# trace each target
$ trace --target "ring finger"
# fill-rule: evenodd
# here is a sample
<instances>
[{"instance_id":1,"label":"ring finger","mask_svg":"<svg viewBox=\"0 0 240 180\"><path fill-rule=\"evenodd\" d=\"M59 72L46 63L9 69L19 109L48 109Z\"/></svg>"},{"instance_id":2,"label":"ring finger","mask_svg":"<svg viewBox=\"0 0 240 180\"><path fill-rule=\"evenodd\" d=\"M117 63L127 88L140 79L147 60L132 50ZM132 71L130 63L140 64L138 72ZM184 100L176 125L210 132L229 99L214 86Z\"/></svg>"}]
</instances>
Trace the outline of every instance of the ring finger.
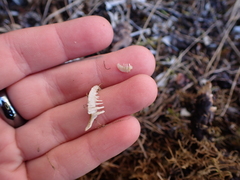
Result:
<instances>
[{"instance_id":1,"label":"ring finger","mask_svg":"<svg viewBox=\"0 0 240 180\"><path fill-rule=\"evenodd\" d=\"M58 145L76 138L84 134L84 130L89 120L89 116L85 107L88 98L84 97L60 106L58 106L43 113L31 121L16 130L16 135L18 146L22 151L25 161L40 156ZM106 88L99 92L99 95L104 104L105 113L100 115L97 119L92 128L93 129L100 125L106 124L121 117L126 116L138 111L152 103L156 97L157 91L156 84L149 76L143 75L137 75L123 82L110 87Z\"/></svg>"}]
</instances>

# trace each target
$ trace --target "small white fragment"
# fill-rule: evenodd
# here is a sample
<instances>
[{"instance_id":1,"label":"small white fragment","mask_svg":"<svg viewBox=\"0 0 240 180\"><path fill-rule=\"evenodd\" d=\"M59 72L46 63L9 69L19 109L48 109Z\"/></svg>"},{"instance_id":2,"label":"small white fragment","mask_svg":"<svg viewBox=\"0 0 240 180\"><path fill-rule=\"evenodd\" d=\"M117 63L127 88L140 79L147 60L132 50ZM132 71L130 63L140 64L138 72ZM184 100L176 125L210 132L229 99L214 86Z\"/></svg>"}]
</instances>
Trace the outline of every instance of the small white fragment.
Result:
<instances>
[{"instance_id":1,"label":"small white fragment","mask_svg":"<svg viewBox=\"0 0 240 180\"><path fill-rule=\"evenodd\" d=\"M211 112L215 112L217 109L217 107L215 106L211 106L210 109Z\"/></svg>"},{"instance_id":2,"label":"small white fragment","mask_svg":"<svg viewBox=\"0 0 240 180\"><path fill-rule=\"evenodd\" d=\"M162 65L171 65L176 63L177 62L177 58L178 57L174 56L170 58L165 60L166 61L160 61Z\"/></svg>"},{"instance_id":3,"label":"small white fragment","mask_svg":"<svg viewBox=\"0 0 240 180\"><path fill-rule=\"evenodd\" d=\"M170 36L164 36L161 40L165 45L170 46L171 46L172 37Z\"/></svg>"},{"instance_id":4,"label":"small white fragment","mask_svg":"<svg viewBox=\"0 0 240 180\"><path fill-rule=\"evenodd\" d=\"M190 117L191 115L191 114L186 108L182 108L180 112L180 116L185 117Z\"/></svg>"},{"instance_id":5,"label":"small white fragment","mask_svg":"<svg viewBox=\"0 0 240 180\"><path fill-rule=\"evenodd\" d=\"M130 64L124 64L122 65L118 63L117 66L118 69L122 72L126 72L126 73L130 72L133 68L134 67Z\"/></svg>"},{"instance_id":6,"label":"small white fragment","mask_svg":"<svg viewBox=\"0 0 240 180\"><path fill-rule=\"evenodd\" d=\"M210 44L212 41L212 39L208 36L204 36L203 39L204 45L206 46L210 45Z\"/></svg>"},{"instance_id":7,"label":"small white fragment","mask_svg":"<svg viewBox=\"0 0 240 180\"><path fill-rule=\"evenodd\" d=\"M235 26L234 28L233 26L232 32L238 34L240 33L240 26Z\"/></svg>"},{"instance_id":8,"label":"small white fragment","mask_svg":"<svg viewBox=\"0 0 240 180\"><path fill-rule=\"evenodd\" d=\"M166 72L163 72L159 74L155 77L156 83L157 81L157 86L160 87L166 87L168 81L168 77L166 76Z\"/></svg>"},{"instance_id":9,"label":"small white fragment","mask_svg":"<svg viewBox=\"0 0 240 180\"><path fill-rule=\"evenodd\" d=\"M201 79L199 83L202 87L203 86L206 85L209 80L205 79Z\"/></svg>"},{"instance_id":10,"label":"small white fragment","mask_svg":"<svg viewBox=\"0 0 240 180\"><path fill-rule=\"evenodd\" d=\"M88 98L88 114L92 115L91 116L88 124L85 129L85 131L86 131L91 128L94 121L97 117L99 115L105 112L103 109L104 109L103 103L102 100L99 100L98 92L101 88L97 85L96 85L92 87L89 93Z\"/></svg>"}]
</instances>

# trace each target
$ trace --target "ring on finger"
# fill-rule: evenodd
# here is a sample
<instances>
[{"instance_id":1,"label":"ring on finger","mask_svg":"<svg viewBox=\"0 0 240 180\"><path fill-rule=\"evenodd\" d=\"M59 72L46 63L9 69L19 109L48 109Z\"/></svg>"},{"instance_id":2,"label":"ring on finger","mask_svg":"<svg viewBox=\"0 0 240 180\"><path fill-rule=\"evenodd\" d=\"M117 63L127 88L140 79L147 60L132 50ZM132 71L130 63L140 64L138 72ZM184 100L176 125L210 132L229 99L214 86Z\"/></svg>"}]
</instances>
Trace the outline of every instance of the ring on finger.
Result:
<instances>
[{"instance_id":1,"label":"ring on finger","mask_svg":"<svg viewBox=\"0 0 240 180\"><path fill-rule=\"evenodd\" d=\"M8 98L7 94L5 90L1 90L0 93L0 117L6 122L10 125L15 128L19 127L25 124L26 122L26 120L25 120L20 116L12 105L9 99Z\"/></svg>"}]
</instances>

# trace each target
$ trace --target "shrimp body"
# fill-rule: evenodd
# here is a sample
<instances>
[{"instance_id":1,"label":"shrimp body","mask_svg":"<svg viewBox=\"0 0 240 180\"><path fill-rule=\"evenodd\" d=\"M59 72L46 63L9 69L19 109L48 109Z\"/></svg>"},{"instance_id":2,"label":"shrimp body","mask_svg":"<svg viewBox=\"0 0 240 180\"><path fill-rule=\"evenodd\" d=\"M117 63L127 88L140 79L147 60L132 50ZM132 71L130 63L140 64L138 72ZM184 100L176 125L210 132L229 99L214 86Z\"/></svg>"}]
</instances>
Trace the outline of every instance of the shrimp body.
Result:
<instances>
[{"instance_id":1,"label":"shrimp body","mask_svg":"<svg viewBox=\"0 0 240 180\"><path fill-rule=\"evenodd\" d=\"M118 63L117 66L117 67L119 70L119 71L127 73L131 71L133 68L134 67L130 64L124 64L122 65Z\"/></svg>"},{"instance_id":2,"label":"shrimp body","mask_svg":"<svg viewBox=\"0 0 240 180\"><path fill-rule=\"evenodd\" d=\"M99 115L104 113L105 111L103 110L104 108L102 100L99 99L98 92L101 88L97 85L96 85L92 87L89 93L88 98L88 114L92 115L91 116L88 124L85 129L85 131L86 131L91 128L94 121L97 117Z\"/></svg>"}]
</instances>

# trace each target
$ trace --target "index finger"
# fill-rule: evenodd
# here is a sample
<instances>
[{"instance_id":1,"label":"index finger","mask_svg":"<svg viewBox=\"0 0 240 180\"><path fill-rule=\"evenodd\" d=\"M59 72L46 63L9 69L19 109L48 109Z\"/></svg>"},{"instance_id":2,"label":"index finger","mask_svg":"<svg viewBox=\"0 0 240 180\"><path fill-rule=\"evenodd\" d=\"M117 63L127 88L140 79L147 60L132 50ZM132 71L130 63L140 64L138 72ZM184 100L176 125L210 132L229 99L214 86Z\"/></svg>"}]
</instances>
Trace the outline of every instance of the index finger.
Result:
<instances>
[{"instance_id":1,"label":"index finger","mask_svg":"<svg viewBox=\"0 0 240 180\"><path fill-rule=\"evenodd\" d=\"M103 49L111 43L113 35L112 29L108 21L103 18L96 16L90 16L62 23L19 30L4 34L0 36L0 65L1 69L0 74L1 79L0 90L12 84L30 74L44 70L60 64L70 59L91 54Z\"/></svg>"}]
</instances>

